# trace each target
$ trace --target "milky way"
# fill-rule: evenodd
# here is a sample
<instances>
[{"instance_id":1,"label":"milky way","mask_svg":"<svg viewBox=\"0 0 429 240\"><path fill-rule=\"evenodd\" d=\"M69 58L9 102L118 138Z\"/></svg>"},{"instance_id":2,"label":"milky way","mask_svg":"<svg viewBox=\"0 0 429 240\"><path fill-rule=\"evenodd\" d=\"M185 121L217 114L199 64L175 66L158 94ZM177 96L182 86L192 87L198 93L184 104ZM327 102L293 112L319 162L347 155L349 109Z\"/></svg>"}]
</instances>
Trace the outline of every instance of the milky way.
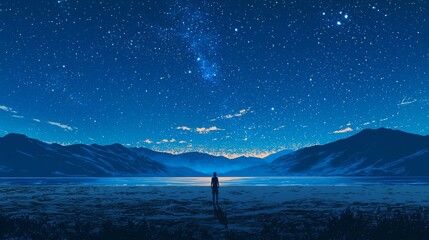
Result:
<instances>
[{"instance_id":1,"label":"milky way","mask_svg":"<svg viewBox=\"0 0 429 240\"><path fill-rule=\"evenodd\" d=\"M387 127L425 135L429 134L429 61L428 4L424 1L152 1L84 1L68 0L14 1L8 0L0 3L1 64L0 71L0 135L17 132L49 142L110 144L116 142L131 146L141 146L169 152L201 151L232 156L243 154L261 155L287 148L295 149L314 144L322 144L346 137L366 128Z\"/></svg>"}]
</instances>

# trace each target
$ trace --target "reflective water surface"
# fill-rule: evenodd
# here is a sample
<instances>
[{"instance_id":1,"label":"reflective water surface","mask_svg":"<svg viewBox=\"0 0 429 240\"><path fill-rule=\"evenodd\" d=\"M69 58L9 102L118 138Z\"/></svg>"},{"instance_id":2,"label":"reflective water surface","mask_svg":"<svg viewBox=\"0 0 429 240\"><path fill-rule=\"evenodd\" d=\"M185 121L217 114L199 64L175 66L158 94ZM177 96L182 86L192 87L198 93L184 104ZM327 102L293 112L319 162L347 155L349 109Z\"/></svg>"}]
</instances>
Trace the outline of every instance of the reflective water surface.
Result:
<instances>
[{"instance_id":1,"label":"reflective water surface","mask_svg":"<svg viewBox=\"0 0 429 240\"><path fill-rule=\"evenodd\" d=\"M429 177L220 177L219 178L221 186L342 186L365 185L429 185ZM0 185L70 185L93 186L210 186L211 177L109 177L101 178L79 177L63 177L59 178L0 178Z\"/></svg>"}]
</instances>

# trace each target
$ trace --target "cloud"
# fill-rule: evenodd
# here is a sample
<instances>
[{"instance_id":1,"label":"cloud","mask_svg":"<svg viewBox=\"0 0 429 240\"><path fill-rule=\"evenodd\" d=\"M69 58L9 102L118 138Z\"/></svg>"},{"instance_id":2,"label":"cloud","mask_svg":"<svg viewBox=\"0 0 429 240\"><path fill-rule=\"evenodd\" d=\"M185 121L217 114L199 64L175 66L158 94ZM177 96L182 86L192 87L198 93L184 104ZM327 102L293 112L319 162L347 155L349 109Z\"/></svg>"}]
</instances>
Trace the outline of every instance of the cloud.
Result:
<instances>
[{"instance_id":1,"label":"cloud","mask_svg":"<svg viewBox=\"0 0 429 240\"><path fill-rule=\"evenodd\" d=\"M71 127L67 125L61 123L49 121L50 122L46 122L51 125L56 126L63 129L67 131L73 131L73 127Z\"/></svg>"},{"instance_id":2,"label":"cloud","mask_svg":"<svg viewBox=\"0 0 429 240\"><path fill-rule=\"evenodd\" d=\"M272 129L275 131L277 131L281 129L285 128L285 125L281 125L283 126L280 126L276 128Z\"/></svg>"},{"instance_id":3,"label":"cloud","mask_svg":"<svg viewBox=\"0 0 429 240\"><path fill-rule=\"evenodd\" d=\"M0 105L0 110L8 112L17 113L18 113L18 112L9 107L2 105Z\"/></svg>"},{"instance_id":4,"label":"cloud","mask_svg":"<svg viewBox=\"0 0 429 240\"><path fill-rule=\"evenodd\" d=\"M156 142L156 144L171 143L177 142L176 139L172 138L171 140L167 139L163 139L160 141Z\"/></svg>"},{"instance_id":5,"label":"cloud","mask_svg":"<svg viewBox=\"0 0 429 240\"><path fill-rule=\"evenodd\" d=\"M346 127L346 128L334 131L333 133L336 134L345 133L353 131L354 130L350 127Z\"/></svg>"},{"instance_id":6,"label":"cloud","mask_svg":"<svg viewBox=\"0 0 429 240\"><path fill-rule=\"evenodd\" d=\"M42 122L38 119L34 118L33 121L41 123L39 122Z\"/></svg>"},{"instance_id":7,"label":"cloud","mask_svg":"<svg viewBox=\"0 0 429 240\"><path fill-rule=\"evenodd\" d=\"M147 139L143 141L145 142L143 143L151 144L153 142L149 139Z\"/></svg>"},{"instance_id":8,"label":"cloud","mask_svg":"<svg viewBox=\"0 0 429 240\"><path fill-rule=\"evenodd\" d=\"M369 123L371 122L366 122L362 124L365 126L371 124Z\"/></svg>"},{"instance_id":9,"label":"cloud","mask_svg":"<svg viewBox=\"0 0 429 240\"><path fill-rule=\"evenodd\" d=\"M11 115L12 117L21 119L25 117L24 116L18 115Z\"/></svg>"},{"instance_id":10,"label":"cloud","mask_svg":"<svg viewBox=\"0 0 429 240\"><path fill-rule=\"evenodd\" d=\"M190 128L186 126L180 126L175 129L186 131L191 131L191 128Z\"/></svg>"},{"instance_id":11,"label":"cloud","mask_svg":"<svg viewBox=\"0 0 429 240\"><path fill-rule=\"evenodd\" d=\"M207 128L203 127L199 128L197 126L196 131L197 132L200 134L206 134L213 131L221 131L225 129L221 129L215 126L214 126Z\"/></svg>"},{"instance_id":12,"label":"cloud","mask_svg":"<svg viewBox=\"0 0 429 240\"><path fill-rule=\"evenodd\" d=\"M247 107L249 108L239 110L239 112L238 113L230 114L229 114L215 118L210 120L211 121L215 121L221 119L230 119L238 117L240 117L246 114L250 111L250 107Z\"/></svg>"},{"instance_id":13,"label":"cloud","mask_svg":"<svg viewBox=\"0 0 429 240\"><path fill-rule=\"evenodd\" d=\"M183 144L188 143L186 141L182 140L178 142L180 143L178 144Z\"/></svg>"},{"instance_id":14,"label":"cloud","mask_svg":"<svg viewBox=\"0 0 429 240\"><path fill-rule=\"evenodd\" d=\"M0 110L7 111L8 112L12 111L12 109L6 106L0 105Z\"/></svg>"}]
</instances>

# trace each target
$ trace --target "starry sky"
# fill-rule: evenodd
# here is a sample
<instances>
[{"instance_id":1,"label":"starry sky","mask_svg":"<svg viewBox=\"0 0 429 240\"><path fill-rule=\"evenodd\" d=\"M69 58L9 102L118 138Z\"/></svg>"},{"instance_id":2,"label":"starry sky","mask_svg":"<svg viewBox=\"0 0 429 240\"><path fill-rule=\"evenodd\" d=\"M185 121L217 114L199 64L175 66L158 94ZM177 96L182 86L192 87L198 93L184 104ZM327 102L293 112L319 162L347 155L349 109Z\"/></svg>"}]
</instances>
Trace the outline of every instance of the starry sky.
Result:
<instances>
[{"instance_id":1,"label":"starry sky","mask_svg":"<svg viewBox=\"0 0 429 240\"><path fill-rule=\"evenodd\" d=\"M129 146L140 146L162 151L175 152L199 151L232 157L242 155L263 156L282 149L296 149L310 145L326 143L349 136L365 128L387 127L425 135L429 134L429 6L425 0L360 1L350 0L334 1L267 1L257 0L212 1L200 0L167 1L61 0L26 1L22 0L2 0L0 6L0 136L15 131L47 142L98 144L120 143Z\"/></svg>"}]
</instances>

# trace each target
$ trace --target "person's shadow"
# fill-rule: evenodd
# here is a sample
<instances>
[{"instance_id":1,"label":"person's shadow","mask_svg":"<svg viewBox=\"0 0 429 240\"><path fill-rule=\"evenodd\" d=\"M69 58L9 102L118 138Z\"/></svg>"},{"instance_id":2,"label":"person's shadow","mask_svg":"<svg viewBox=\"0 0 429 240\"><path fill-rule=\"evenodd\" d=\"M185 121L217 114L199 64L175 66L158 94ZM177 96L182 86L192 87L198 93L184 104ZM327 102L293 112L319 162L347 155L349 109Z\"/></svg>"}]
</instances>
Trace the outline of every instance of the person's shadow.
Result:
<instances>
[{"instance_id":1,"label":"person's shadow","mask_svg":"<svg viewBox=\"0 0 429 240\"><path fill-rule=\"evenodd\" d=\"M214 214L217 218L219 222L220 223L225 226L225 228L229 229L228 228L228 220L226 215L222 210L218 204L212 206L214 206Z\"/></svg>"}]
</instances>

